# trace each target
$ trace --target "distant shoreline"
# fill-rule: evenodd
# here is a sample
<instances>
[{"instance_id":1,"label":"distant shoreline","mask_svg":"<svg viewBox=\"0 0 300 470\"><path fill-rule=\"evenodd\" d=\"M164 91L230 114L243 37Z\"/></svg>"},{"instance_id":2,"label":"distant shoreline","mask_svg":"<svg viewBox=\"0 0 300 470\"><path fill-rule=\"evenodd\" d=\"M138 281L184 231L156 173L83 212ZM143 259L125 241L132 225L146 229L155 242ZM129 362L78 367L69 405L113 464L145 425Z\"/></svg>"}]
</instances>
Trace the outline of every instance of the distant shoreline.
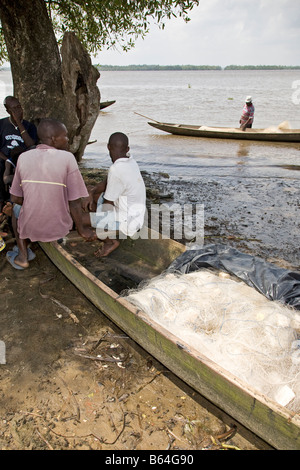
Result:
<instances>
[{"instance_id":1,"label":"distant shoreline","mask_svg":"<svg viewBox=\"0 0 300 470\"><path fill-rule=\"evenodd\" d=\"M94 64L100 71L170 71L205 70L209 70L207 71L216 70L218 71L223 70L300 70L300 66L287 66L265 65L254 66L252 65L241 66L237 65L230 65L223 68L221 66L201 65L159 65L149 65L145 64L141 65L129 65L125 66L113 65L106 65Z\"/></svg>"},{"instance_id":2,"label":"distant shoreline","mask_svg":"<svg viewBox=\"0 0 300 470\"><path fill-rule=\"evenodd\" d=\"M206 71L239 70L265 70L269 71L284 70L300 70L300 65L296 66L268 65L243 65L245 66L237 65L231 65L223 67L222 66L206 65L154 65L142 64L123 65L110 65L92 64L100 71L191 71L195 70ZM10 66L0 66L0 71L10 71Z\"/></svg>"}]
</instances>

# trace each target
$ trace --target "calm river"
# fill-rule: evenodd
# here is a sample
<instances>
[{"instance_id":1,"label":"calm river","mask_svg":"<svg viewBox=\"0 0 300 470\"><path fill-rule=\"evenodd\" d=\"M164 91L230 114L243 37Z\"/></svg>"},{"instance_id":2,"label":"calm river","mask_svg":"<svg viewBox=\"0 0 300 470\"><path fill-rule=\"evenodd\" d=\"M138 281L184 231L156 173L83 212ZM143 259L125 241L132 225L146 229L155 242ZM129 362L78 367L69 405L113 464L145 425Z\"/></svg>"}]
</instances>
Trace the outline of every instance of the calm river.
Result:
<instances>
[{"instance_id":1,"label":"calm river","mask_svg":"<svg viewBox=\"0 0 300 470\"><path fill-rule=\"evenodd\" d=\"M117 72L102 72L99 81L102 101L116 100L115 104L100 113L91 138L98 141L88 146L83 163L85 167L109 167L110 161L106 148L106 143L111 132L120 131L127 133L130 139L131 153L142 169L152 174L157 172L162 190L173 195L173 201L180 203L203 203L205 210L205 229L206 243L229 243L256 254L286 261L298 269L300 265L299 256L300 234L300 195L299 191L300 175L300 144L245 143L236 141L179 137L166 134L149 126L146 119L134 113L138 113L159 121L205 125L233 127L238 126L242 106L247 95L252 95L256 110L254 127L263 128L277 125L287 120L292 128L300 128L300 106L295 98L295 83L299 88L300 71L168 71L138 72ZM163 174L168 174L170 178L164 178Z\"/></svg>"},{"instance_id":2,"label":"calm river","mask_svg":"<svg viewBox=\"0 0 300 470\"><path fill-rule=\"evenodd\" d=\"M300 87L300 71L283 70L279 71L126 71L102 72L98 83L101 93L101 101L116 100L115 104L100 112L91 136L96 142L87 146L81 166L107 168L111 164L105 144L112 132L119 131L126 133L130 140L131 155L137 160L141 169L155 175L163 191L172 193L174 202L204 203L205 209L205 232L209 242L230 243L231 237L239 237L241 247L255 253L282 259L299 269L300 220L299 216L300 204L299 184L300 180L300 144L245 143L236 141L179 137L166 134L149 126L146 118L139 116L138 113L159 121L214 126L237 127L246 95L252 95L255 108L254 128L268 128L287 120L292 128L300 128L300 106L296 87ZM3 70L0 74L1 96L12 93L11 74ZM1 100L0 117L6 116Z\"/></svg>"}]
</instances>

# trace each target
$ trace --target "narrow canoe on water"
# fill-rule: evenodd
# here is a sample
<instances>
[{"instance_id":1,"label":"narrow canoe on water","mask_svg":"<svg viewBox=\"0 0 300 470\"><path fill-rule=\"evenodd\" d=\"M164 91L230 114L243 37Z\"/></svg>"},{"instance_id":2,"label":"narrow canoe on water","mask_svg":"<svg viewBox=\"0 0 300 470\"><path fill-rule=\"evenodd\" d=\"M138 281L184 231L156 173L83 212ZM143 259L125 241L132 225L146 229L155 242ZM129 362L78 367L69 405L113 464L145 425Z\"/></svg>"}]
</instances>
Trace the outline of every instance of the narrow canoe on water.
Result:
<instances>
[{"instance_id":1,"label":"narrow canoe on water","mask_svg":"<svg viewBox=\"0 0 300 470\"><path fill-rule=\"evenodd\" d=\"M116 101L117 100L114 100L110 101L100 102L100 110L101 110L115 103Z\"/></svg>"},{"instance_id":2,"label":"narrow canoe on water","mask_svg":"<svg viewBox=\"0 0 300 470\"><path fill-rule=\"evenodd\" d=\"M272 446L278 449L300 449L300 419L299 414L292 412L250 386L180 339L127 300L120 292L134 288L142 281L154 278L166 270L171 263L186 251L185 246L173 240L156 238L151 234L148 239L143 238L122 240L119 248L108 257L99 259L94 256L95 249L99 246L99 242L87 243L79 240L75 233L71 233L63 242L39 243L50 259L73 284L103 313L129 336L182 380Z\"/></svg>"},{"instance_id":3,"label":"narrow canoe on water","mask_svg":"<svg viewBox=\"0 0 300 470\"><path fill-rule=\"evenodd\" d=\"M255 129L249 128L244 131L238 128L214 127L195 125L191 125L168 123L164 123L156 121L152 122L148 122L149 125L162 131L176 135L195 137L211 138L230 139L253 141L276 142L283 142L300 143L300 129L288 129L280 128L280 126L263 129Z\"/></svg>"}]
</instances>

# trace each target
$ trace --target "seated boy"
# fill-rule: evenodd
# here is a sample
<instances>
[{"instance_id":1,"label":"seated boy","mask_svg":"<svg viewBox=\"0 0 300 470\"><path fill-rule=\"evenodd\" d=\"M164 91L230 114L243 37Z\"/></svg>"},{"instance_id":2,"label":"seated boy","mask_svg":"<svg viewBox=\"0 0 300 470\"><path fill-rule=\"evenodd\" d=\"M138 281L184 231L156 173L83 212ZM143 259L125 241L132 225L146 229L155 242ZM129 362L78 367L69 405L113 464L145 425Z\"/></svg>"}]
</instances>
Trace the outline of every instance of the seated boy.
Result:
<instances>
[{"instance_id":1,"label":"seated boy","mask_svg":"<svg viewBox=\"0 0 300 470\"><path fill-rule=\"evenodd\" d=\"M128 156L129 148L128 136L120 132L116 132L110 136L109 141L107 145L111 159L113 163L109 169L107 179L95 186L89 193L89 198L84 201L83 207L85 211L90 211L90 213L84 213L83 220L86 225L90 225L96 229L97 237L103 240L103 246L98 249L94 254L98 257L105 257L118 248L120 243L117 237L122 238L128 236L132 236L143 226L146 206L146 194L145 185L137 163L132 157Z\"/></svg>"}]
</instances>

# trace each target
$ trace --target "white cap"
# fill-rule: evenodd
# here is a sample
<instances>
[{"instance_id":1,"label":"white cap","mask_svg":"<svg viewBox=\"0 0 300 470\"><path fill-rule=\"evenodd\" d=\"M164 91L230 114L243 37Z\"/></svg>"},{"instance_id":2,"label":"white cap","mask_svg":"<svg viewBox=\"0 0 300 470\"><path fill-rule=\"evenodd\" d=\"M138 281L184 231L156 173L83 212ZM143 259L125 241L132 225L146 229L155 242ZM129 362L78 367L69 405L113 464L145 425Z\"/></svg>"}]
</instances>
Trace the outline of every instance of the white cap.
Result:
<instances>
[{"instance_id":1,"label":"white cap","mask_svg":"<svg viewBox=\"0 0 300 470\"><path fill-rule=\"evenodd\" d=\"M245 102L247 103L251 103L252 101L252 97L251 96L247 96Z\"/></svg>"}]
</instances>

